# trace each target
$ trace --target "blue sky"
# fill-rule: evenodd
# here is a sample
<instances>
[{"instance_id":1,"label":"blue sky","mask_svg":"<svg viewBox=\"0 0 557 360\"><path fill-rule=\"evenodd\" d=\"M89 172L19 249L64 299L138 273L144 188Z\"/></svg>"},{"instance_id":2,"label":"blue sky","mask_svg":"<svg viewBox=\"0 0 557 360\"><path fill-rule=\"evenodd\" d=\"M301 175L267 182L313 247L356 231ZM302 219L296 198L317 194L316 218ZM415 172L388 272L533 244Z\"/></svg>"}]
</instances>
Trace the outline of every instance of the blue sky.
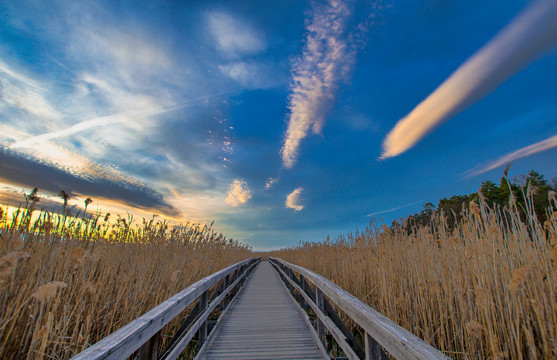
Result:
<instances>
[{"instance_id":1,"label":"blue sky","mask_svg":"<svg viewBox=\"0 0 557 360\"><path fill-rule=\"evenodd\" d=\"M527 1L426 0L356 1L242 1L105 1L21 1L0 3L0 186L0 200L13 204L22 200L21 191L38 187L45 198L55 201L60 188L72 193L71 203L79 205L89 195L95 202L89 208L148 217L153 213L175 221L215 222L216 229L257 249L271 249L308 241L317 241L365 227L372 219L390 221L419 211L425 202L436 203L442 197L476 191L485 179L498 180L506 163L513 160L512 175L536 169L550 178L557 175L557 7L553 0Z\"/></svg>"}]
</instances>

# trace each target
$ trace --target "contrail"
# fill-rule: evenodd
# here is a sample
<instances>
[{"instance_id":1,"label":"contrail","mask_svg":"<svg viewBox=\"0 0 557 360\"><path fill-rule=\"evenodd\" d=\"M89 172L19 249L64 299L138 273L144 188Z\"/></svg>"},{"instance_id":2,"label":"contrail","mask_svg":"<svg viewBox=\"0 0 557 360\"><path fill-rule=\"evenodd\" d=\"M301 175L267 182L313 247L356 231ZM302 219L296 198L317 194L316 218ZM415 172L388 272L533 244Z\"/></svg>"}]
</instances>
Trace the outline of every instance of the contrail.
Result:
<instances>
[{"instance_id":1,"label":"contrail","mask_svg":"<svg viewBox=\"0 0 557 360\"><path fill-rule=\"evenodd\" d=\"M126 112L114 114L81 122L70 127L62 130L47 133L24 140L16 142L8 147L13 149L27 147L33 144L40 142L71 135L88 129L105 125L114 124L124 122L127 117L132 116L150 116L170 111L176 109L176 106L168 106L170 107L156 108L151 110L134 112Z\"/></svg>"},{"instance_id":2,"label":"contrail","mask_svg":"<svg viewBox=\"0 0 557 360\"><path fill-rule=\"evenodd\" d=\"M103 117L82 122L63 130L47 133L24 140L18 141L13 144L8 147L14 149L27 147L33 144L40 142L71 135L84 130L95 127L122 122L124 117L124 114L114 114L109 116Z\"/></svg>"},{"instance_id":3,"label":"contrail","mask_svg":"<svg viewBox=\"0 0 557 360\"><path fill-rule=\"evenodd\" d=\"M127 117L140 116L151 116L169 112L185 107L195 102L219 96L228 95L238 91L232 91L209 95L188 100L167 106L157 107L147 110L132 112L122 112L81 122L74 125L68 128L61 130L43 134L30 138L16 142L8 147L12 149L28 147L33 144L40 142L67 136L92 128L124 122Z\"/></svg>"},{"instance_id":4,"label":"contrail","mask_svg":"<svg viewBox=\"0 0 557 360\"><path fill-rule=\"evenodd\" d=\"M465 178L473 177L509 163L510 162L522 158L557 147L557 135L556 135L537 143L528 146L503 156L490 163L484 167L478 170L469 171Z\"/></svg>"},{"instance_id":5,"label":"contrail","mask_svg":"<svg viewBox=\"0 0 557 360\"><path fill-rule=\"evenodd\" d=\"M373 213L366 215L368 217L391 212L408 207L422 202L424 200L420 200L420 201L415 202L404 205L390 209Z\"/></svg>"},{"instance_id":6,"label":"contrail","mask_svg":"<svg viewBox=\"0 0 557 360\"><path fill-rule=\"evenodd\" d=\"M557 0L542 0L535 3L517 17L486 45L470 58L458 69L438 88L404 118L400 120L387 136L384 141L381 159L397 156L413 146L426 135L444 122L485 96L510 77L555 45L557 41Z\"/></svg>"}]
</instances>

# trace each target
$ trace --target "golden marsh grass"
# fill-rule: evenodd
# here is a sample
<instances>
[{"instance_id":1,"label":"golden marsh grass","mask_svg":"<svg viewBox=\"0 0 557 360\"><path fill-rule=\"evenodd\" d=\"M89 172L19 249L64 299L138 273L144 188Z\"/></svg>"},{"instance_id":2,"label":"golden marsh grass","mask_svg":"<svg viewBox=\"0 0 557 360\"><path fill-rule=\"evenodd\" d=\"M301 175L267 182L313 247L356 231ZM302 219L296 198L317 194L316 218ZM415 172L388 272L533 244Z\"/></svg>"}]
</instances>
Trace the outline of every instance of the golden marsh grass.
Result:
<instances>
[{"instance_id":1,"label":"golden marsh grass","mask_svg":"<svg viewBox=\"0 0 557 360\"><path fill-rule=\"evenodd\" d=\"M372 224L363 231L318 243L307 243L268 254L310 269L330 279L388 317L453 358L464 359L557 359L557 211L557 203L553 195L547 221L540 223L531 208L526 210L527 220L522 222L512 202L509 209L490 209L480 197L480 204L472 203L468 209L464 209L464 218L451 232L442 215L438 214L433 217L429 226L409 230Z\"/></svg>"},{"instance_id":2,"label":"golden marsh grass","mask_svg":"<svg viewBox=\"0 0 557 360\"><path fill-rule=\"evenodd\" d=\"M119 218L113 223L97 216L85 220L44 212L31 221L30 209L21 210L7 218L4 207L0 223L0 359L67 359L131 321L194 282L214 272L251 256L250 247L228 239L208 228L189 224L171 230L165 222L144 220L142 225L130 225L130 220ZM167 328L168 335L163 333L162 343L176 330L177 322Z\"/></svg>"}]
</instances>

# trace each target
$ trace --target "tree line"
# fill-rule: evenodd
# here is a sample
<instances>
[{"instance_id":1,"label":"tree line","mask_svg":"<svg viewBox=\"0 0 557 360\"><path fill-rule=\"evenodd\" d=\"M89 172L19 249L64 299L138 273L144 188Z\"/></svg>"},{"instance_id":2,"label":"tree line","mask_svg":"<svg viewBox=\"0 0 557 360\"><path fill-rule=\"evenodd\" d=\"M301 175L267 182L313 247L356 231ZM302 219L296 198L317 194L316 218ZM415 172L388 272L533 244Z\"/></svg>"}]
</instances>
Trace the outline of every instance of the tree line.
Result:
<instances>
[{"instance_id":1,"label":"tree line","mask_svg":"<svg viewBox=\"0 0 557 360\"><path fill-rule=\"evenodd\" d=\"M555 202L551 205L551 198L556 196L557 188L557 178L552 178L550 182L539 172L530 169L527 175L518 175L509 179L506 173L500 180L498 184L488 180L483 182L478 192L465 195L454 195L448 198L441 198L437 206L430 202L424 204L422 211L406 218L393 221L391 227L402 226L411 231L418 227L430 225L434 216L440 214L444 216L447 225L451 231L460 221L465 214L465 209L469 208L471 202L479 203L481 196L486 205L493 209L509 207L512 200L522 218L526 220L528 207L533 209L538 220L543 224L547 219L549 206L555 206Z\"/></svg>"}]
</instances>

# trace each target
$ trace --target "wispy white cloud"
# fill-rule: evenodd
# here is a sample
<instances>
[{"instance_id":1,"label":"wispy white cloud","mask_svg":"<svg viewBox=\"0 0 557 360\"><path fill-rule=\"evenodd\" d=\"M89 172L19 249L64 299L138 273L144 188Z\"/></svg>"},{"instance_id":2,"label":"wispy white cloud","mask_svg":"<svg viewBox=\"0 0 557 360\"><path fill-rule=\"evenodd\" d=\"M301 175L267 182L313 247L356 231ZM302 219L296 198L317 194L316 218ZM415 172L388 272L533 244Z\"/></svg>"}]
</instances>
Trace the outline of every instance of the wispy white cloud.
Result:
<instances>
[{"instance_id":1,"label":"wispy white cloud","mask_svg":"<svg viewBox=\"0 0 557 360\"><path fill-rule=\"evenodd\" d=\"M168 161L164 142L170 139L158 139L151 135L160 133L160 121L169 119L166 113L194 102L206 101L211 95L202 98L177 101L180 95L189 94L189 83L183 80L182 66L176 66L173 55L157 37L157 32L137 24L109 21L110 15L100 6L89 9L86 4L79 4L58 19L61 25L52 27L43 21L36 24L46 34L56 39L55 51L44 50L42 64L59 66L48 72L36 72L36 67L22 63L17 66L7 65L18 61L16 57L5 56L0 63L0 141L22 152L10 150L5 162L20 160L21 166L5 169L1 175L14 182L25 182L32 186L44 187L46 183L52 188L60 186L96 197L114 198L123 203L133 204L138 201L144 206L167 204L158 191L148 190L149 177L158 175ZM198 174L204 171L183 159L162 176L156 176L161 182L178 174L188 177L180 179L180 184L192 183L191 174ZM137 171L138 167L152 159L156 159L151 168ZM223 208L224 184L220 184L218 198ZM97 11L94 16L82 17L88 10ZM166 207L170 213L177 214L175 208ZM135 192L140 200L134 200ZM54 60L49 54L55 54Z\"/></svg>"},{"instance_id":2,"label":"wispy white cloud","mask_svg":"<svg viewBox=\"0 0 557 360\"><path fill-rule=\"evenodd\" d=\"M156 132L165 113L179 103L176 82L181 78L180 67L176 66L173 54L164 41L160 41L157 31L132 23L123 22L115 23L101 19L110 17L103 8L97 7L92 11L97 12L96 16L82 20L78 25L73 19L66 19L71 30L67 40L65 58L72 68L71 78L75 91L67 96L72 99L67 110L73 116L68 116L66 121L58 123L52 135L40 134L49 137L57 137L72 135L72 140L79 141L80 147L90 153L95 153L97 158L110 157L113 162L120 162L120 156L129 159L131 153L142 150L145 134ZM99 140L103 143L113 145L119 148L121 152L115 153L111 147L102 146ZM85 134L84 129L90 129Z\"/></svg>"},{"instance_id":3,"label":"wispy white cloud","mask_svg":"<svg viewBox=\"0 0 557 360\"><path fill-rule=\"evenodd\" d=\"M344 78L353 62L355 53L348 42L348 36L346 32L346 25L351 13L347 4L340 0L329 0L326 5L315 10L311 15L311 20L308 26L303 53L296 61L292 70L292 81L289 108L289 118L281 152L283 164L286 168L291 168L296 161L300 144L310 130L314 133L320 133L325 121L326 110L334 99L334 94L340 80Z\"/></svg>"},{"instance_id":4,"label":"wispy white cloud","mask_svg":"<svg viewBox=\"0 0 557 360\"><path fill-rule=\"evenodd\" d=\"M274 178L270 177L266 182L265 186L265 190L269 190L273 185L279 181L279 178Z\"/></svg>"},{"instance_id":5,"label":"wispy white cloud","mask_svg":"<svg viewBox=\"0 0 557 360\"><path fill-rule=\"evenodd\" d=\"M232 62L224 65L219 65L219 69L223 74L239 83L243 87L249 89L261 89L273 87L284 82L276 75L277 71L274 64L252 61L240 61L236 62Z\"/></svg>"},{"instance_id":6,"label":"wispy white cloud","mask_svg":"<svg viewBox=\"0 0 557 360\"><path fill-rule=\"evenodd\" d=\"M382 214L391 212L411 206L422 202L424 200L419 200L421 201L414 202L397 207L382 211L376 212L366 215L368 217L370 217Z\"/></svg>"},{"instance_id":7,"label":"wispy white cloud","mask_svg":"<svg viewBox=\"0 0 557 360\"><path fill-rule=\"evenodd\" d=\"M304 207L304 206L300 204L300 196L303 189L302 187L298 187L291 193L287 196L285 204L287 208L291 208L295 210L296 211L301 211Z\"/></svg>"},{"instance_id":8,"label":"wispy white cloud","mask_svg":"<svg viewBox=\"0 0 557 360\"><path fill-rule=\"evenodd\" d=\"M213 12L208 15L208 22L209 28L217 44L218 49L228 57L237 57L241 55L249 55L259 53L263 51L267 48L267 44L260 32L253 28L243 20L230 14L223 12Z\"/></svg>"},{"instance_id":9,"label":"wispy white cloud","mask_svg":"<svg viewBox=\"0 0 557 360\"><path fill-rule=\"evenodd\" d=\"M4 103L5 105L23 110L31 115L44 120L53 120L60 118L60 113L52 107L46 98L47 92L44 86L38 81L33 79L9 66L0 59L0 79L1 99L0 106Z\"/></svg>"},{"instance_id":10,"label":"wispy white cloud","mask_svg":"<svg viewBox=\"0 0 557 360\"><path fill-rule=\"evenodd\" d=\"M230 186L228 194L225 200L227 204L233 207L237 207L247 202L251 197L251 191L248 186L248 185L245 181L240 179L236 179Z\"/></svg>"},{"instance_id":11,"label":"wispy white cloud","mask_svg":"<svg viewBox=\"0 0 557 360\"><path fill-rule=\"evenodd\" d=\"M384 140L382 158L394 157L404 152L413 146L426 135L444 122L491 92L508 78L555 45L557 38L557 2L553 0L540 0L533 4L507 26L492 40L469 59L429 96L405 117L398 122Z\"/></svg>"},{"instance_id":12,"label":"wispy white cloud","mask_svg":"<svg viewBox=\"0 0 557 360\"><path fill-rule=\"evenodd\" d=\"M120 65L117 70L124 76L141 71L146 71L150 74L157 73L161 73L172 70L174 64L171 57L167 55L167 51L153 41L149 40L149 35L147 31L122 31L109 27L98 27L91 31L82 32L82 36L86 37L90 45L94 46L98 56L102 56L106 59L110 59L115 63Z\"/></svg>"},{"instance_id":13,"label":"wispy white cloud","mask_svg":"<svg viewBox=\"0 0 557 360\"><path fill-rule=\"evenodd\" d=\"M541 152L549 150L557 147L557 134L547 139L520 149L513 152L505 155L487 164L476 170L472 170L468 171L465 177L473 177L497 168L506 165L511 162L515 160L530 156Z\"/></svg>"},{"instance_id":14,"label":"wispy white cloud","mask_svg":"<svg viewBox=\"0 0 557 360\"><path fill-rule=\"evenodd\" d=\"M101 130L95 136L81 137L81 145L91 148L100 148L90 138L95 137L112 137L119 140L129 139L132 145L148 127L156 126L157 122L153 115L164 113L173 107L167 104L175 104L174 96L167 83L176 77L173 61L161 45L152 41L150 34L138 28L124 30L105 23L86 20L75 23L72 16L61 20L71 30L59 35L61 44L65 41L61 56L66 64L56 61L66 72L63 87L53 78L47 85L36 79L37 75L24 74L0 62L0 79L3 88L0 108L8 106L16 110L23 110L35 117L24 122L30 136L17 138L13 148L20 148L36 142L58 138L103 125L121 123L121 130L127 131L125 137L112 131L104 134ZM51 87L59 89L57 93L45 90ZM93 120L79 121L84 118ZM113 112L108 116L101 115Z\"/></svg>"}]
</instances>

